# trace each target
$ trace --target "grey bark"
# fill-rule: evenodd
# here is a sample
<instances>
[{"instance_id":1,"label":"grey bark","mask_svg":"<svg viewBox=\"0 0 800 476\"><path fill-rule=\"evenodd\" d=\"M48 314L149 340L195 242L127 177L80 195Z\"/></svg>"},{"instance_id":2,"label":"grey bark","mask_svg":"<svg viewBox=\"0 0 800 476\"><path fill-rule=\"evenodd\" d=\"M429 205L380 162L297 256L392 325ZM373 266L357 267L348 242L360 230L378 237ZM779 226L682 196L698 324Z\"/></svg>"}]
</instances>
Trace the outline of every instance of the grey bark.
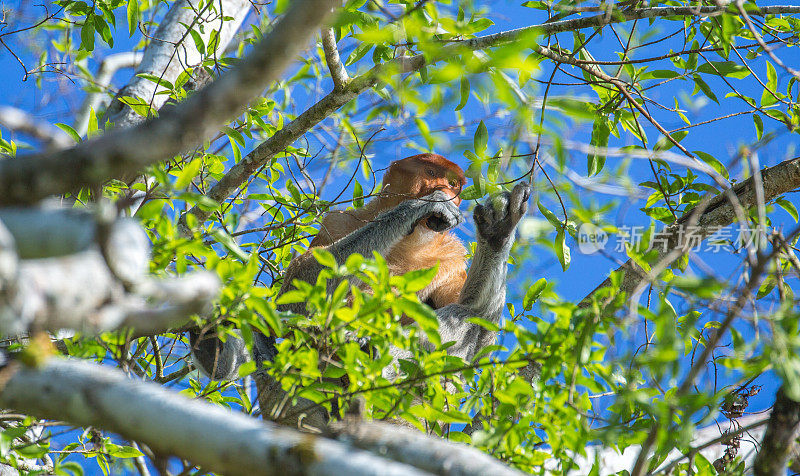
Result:
<instances>
[{"instance_id":1,"label":"grey bark","mask_svg":"<svg viewBox=\"0 0 800 476\"><path fill-rule=\"evenodd\" d=\"M782 386L778 391L771 415L765 431L760 449L755 459L753 471L756 476L776 476L785 475L788 463L794 449L800 428L800 403L788 398Z\"/></svg>"},{"instance_id":2,"label":"grey bark","mask_svg":"<svg viewBox=\"0 0 800 476\"><path fill-rule=\"evenodd\" d=\"M68 136L65 132L46 122L37 119L25 111L14 107L6 106L0 106L0 125L11 131L23 133L42 141L48 150L55 150L60 149L74 145L74 140Z\"/></svg>"},{"instance_id":3,"label":"grey bark","mask_svg":"<svg viewBox=\"0 0 800 476\"><path fill-rule=\"evenodd\" d=\"M138 223L130 218L106 223L86 212L74 210L0 209L0 334L6 336L20 335L33 330L56 331L62 329L101 332L129 326L139 332L162 331L185 323L189 316L209 309L219 290L219 280L215 273L201 271L179 278L156 279L148 276L150 249L149 239Z\"/></svg>"},{"instance_id":4,"label":"grey bark","mask_svg":"<svg viewBox=\"0 0 800 476\"><path fill-rule=\"evenodd\" d=\"M158 90L164 90L151 80L136 76L141 73L151 74L173 83L183 71L198 66L204 58L187 32L191 29L196 29L207 48L213 31L219 35L216 47L210 51L211 56L224 51L246 17L252 3L246 0L228 0L208 2L197 0L179 0L174 2L169 11L161 21L150 42L147 46L131 80L119 91L105 115L104 120L110 120L117 128L129 127L140 122L144 119L116 98L124 96L136 97L146 100L156 111L166 102L168 95L155 95ZM223 22L222 15L233 18ZM205 8L200 8L205 3Z\"/></svg>"},{"instance_id":5,"label":"grey bark","mask_svg":"<svg viewBox=\"0 0 800 476\"><path fill-rule=\"evenodd\" d=\"M348 440L356 447L380 454L397 461L413 465L435 474L467 476L475 476L486 475L503 476L522 475L520 471L507 467L488 455L468 445L454 443L435 437L428 436L418 431L383 422L369 422L351 419L347 419L332 425L332 430L339 438Z\"/></svg>"},{"instance_id":6,"label":"grey bark","mask_svg":"<svg viewBox=\"0 0 800 476\"><path fill-rule=\"evenodd\" d=\"M146 165L162 160L203 141L243 109L247 102L258 96L266 85L277 78L319 26L338 2L333 0L297 0L270 34L255 47L253 51L217 80L182 103L162 113L160 117L130 128L117 128L99 137L67 150L21 157L15 160L0 161L0 205L33 203L49 195L65 193L86 186L96 186L111 178L133 173Z\"/></svg>"},{"instance_id":7,"label":"grey bark","mask_svg":"<svg viewBox=\"0 0 800 476\"><path fill-rule=\"evenodd\" d=\"M4 383L0 395L0 406L44 418L63 420L79 426L92 426L117 433L126 438L144 443L159 454L180 456L208 470L230 475L275 475L308 474L331 475L394 475L449 474L518 474L476 450L427 437L397 432L395 426L371 424L365 432L341 433L341 441L301 433L197 400L185 398L158 385L129 380L118 370L82 361L50 359L38 368L25 367L15 362L0 371ZM481 471L469 470L469 462L474 462ZM434 460L420 460L421 455L430 456ZM357 446L371 449L366 451Z\"/></svg>"}]
</instances>

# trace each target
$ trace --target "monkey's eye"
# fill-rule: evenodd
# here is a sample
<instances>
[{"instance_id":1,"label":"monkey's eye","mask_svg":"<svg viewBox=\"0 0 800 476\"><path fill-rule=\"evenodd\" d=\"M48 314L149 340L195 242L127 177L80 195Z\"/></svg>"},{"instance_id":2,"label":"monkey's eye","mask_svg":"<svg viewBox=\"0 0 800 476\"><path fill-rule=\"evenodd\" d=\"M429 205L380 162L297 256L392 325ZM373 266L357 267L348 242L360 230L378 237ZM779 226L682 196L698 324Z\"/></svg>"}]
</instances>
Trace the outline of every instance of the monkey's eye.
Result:
<instances>
[{"instance_id":1,"label":"monkey's eye","mask_svg":"<svg viewBox=\"0 0 800 476\"><path fill-rule=\"evenodd\" d=\"M435 177L435 173L433 169L426 169L426 173L431 177Z\"/></svg>"},{"instance_id":2,"label":"monkey's eye","mask_svg":"<svg viewBox=\"0 0 800 476\"><path fill-rule=\"evenodd\" d=\"M454 179L450 179L449 182L449 186L452 188L456 188L459 184L459 182L458 181Z\"/></svg>"}]
</instances>

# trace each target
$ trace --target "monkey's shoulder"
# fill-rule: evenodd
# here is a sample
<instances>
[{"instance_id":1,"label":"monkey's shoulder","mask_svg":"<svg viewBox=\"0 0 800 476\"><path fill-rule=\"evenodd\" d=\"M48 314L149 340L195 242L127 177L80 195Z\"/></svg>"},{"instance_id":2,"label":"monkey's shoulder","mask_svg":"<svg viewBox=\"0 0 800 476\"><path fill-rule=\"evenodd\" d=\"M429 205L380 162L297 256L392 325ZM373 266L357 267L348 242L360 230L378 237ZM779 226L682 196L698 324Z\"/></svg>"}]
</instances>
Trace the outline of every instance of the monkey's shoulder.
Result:
<instances>
[{"instance_id":1,"label":"monkey's shoulder","mask_svg":"<svg viewBox=\"0 0 800 476\"><path fill-rule=\"evenodd\" d=\"M320 221L320 228L318 233L311 242L310 247L325 246L329 245L356 230L362 227L369 221L369 217L365 216L360 210L344 210L340 211L331 211L324 216Z\"/></svg>"}]
</instances>

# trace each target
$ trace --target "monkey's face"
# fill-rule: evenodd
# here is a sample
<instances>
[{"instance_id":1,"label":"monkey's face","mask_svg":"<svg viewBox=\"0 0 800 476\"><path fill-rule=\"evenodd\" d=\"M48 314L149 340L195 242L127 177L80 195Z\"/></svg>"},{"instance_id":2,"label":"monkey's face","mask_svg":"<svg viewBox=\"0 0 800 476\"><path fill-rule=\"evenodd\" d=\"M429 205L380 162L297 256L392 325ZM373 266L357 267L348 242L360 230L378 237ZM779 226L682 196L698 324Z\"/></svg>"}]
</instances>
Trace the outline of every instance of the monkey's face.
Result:
<instances>
[{"instance_id":1,"label":"monkey's face","mask_svg":"<svg viewBox=\"0 0 800 476\"><path fill-rule=\"evenodd\" d=\"M427 196L437 190L441 190L448 194L459 206L461 202L460 194L467 181L463 171L458 165L437 154L420 154L397 161L392 162L383 180L383 192L399 197L398 202L411 198L419 198Z\"/></svg>"},{"instance_id":2,"label":"monkey's face","mask_svg":"<svg viewBox=\"0 0 800 476\"><path fill-rule=\"evenodd\" d=\"M382 193L391 200L393 206L402 201L412 198L422 198L438 190L442 191L452 199L457 206L461 203L460 193L466 182L463 170L456 164L437 154L419 154L392 163L384 177ZM445 230L438 217L433 216L420 223L425 227L437 232Z\"/></svg>"}]
</instances>

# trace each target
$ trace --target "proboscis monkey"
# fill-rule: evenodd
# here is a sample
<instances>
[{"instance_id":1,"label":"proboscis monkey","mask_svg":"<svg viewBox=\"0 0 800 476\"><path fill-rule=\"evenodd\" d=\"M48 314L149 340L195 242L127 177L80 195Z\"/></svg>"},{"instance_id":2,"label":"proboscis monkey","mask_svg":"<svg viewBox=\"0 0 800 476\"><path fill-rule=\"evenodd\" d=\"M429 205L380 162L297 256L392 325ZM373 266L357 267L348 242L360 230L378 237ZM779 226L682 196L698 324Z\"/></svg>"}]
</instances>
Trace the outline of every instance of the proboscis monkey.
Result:
<instances>
[{"instance_id":1,"label":"proboscis monkey","mask_svg":"<svg viewBox=\"0 0 800 476\"><path fill-rule=\"evenodd\" d=\"M385 176L380 194L360 210L330 213L323 219L320 233L311 243L311 247L324 247L341 263L354 253L370 257L374 251L381 254L397 274L440 263L438 272L432 283L420 293L420 298L436 309L442 342L455 342L448 350L449 354L469 359L494 341L497 334L466 320L477 316L491 322L499 322L506 295L506 265L518 222L526 212L530 189L527 183L516 184L512 192L500 192L474 209L477 245L468 274L464 272L464 248L448 231L464 220L458 208L461 200L458 196L465 182L463 172L458 166L436 154L423 154L394 162ZM235 378L238 365L248 358L243 345L228 340L224 345L212 339L197 341L196 335L192 340L196 361L215 379ZM287 269L281 293L291 288L294 279L313 283L323 268L308 251L294 259ZM281 389L267 376L258 384L262 411L273 408L282 397L273 395ZM268 337L260 336L253 351L258 361L273 357ZM323 425L326 417L308 405L302 409L306 421L317 427ZM281 306L296 313L306 313L304 302ZM423 345L431 345L423 339Z\"/></svg>"}]
</instances>

